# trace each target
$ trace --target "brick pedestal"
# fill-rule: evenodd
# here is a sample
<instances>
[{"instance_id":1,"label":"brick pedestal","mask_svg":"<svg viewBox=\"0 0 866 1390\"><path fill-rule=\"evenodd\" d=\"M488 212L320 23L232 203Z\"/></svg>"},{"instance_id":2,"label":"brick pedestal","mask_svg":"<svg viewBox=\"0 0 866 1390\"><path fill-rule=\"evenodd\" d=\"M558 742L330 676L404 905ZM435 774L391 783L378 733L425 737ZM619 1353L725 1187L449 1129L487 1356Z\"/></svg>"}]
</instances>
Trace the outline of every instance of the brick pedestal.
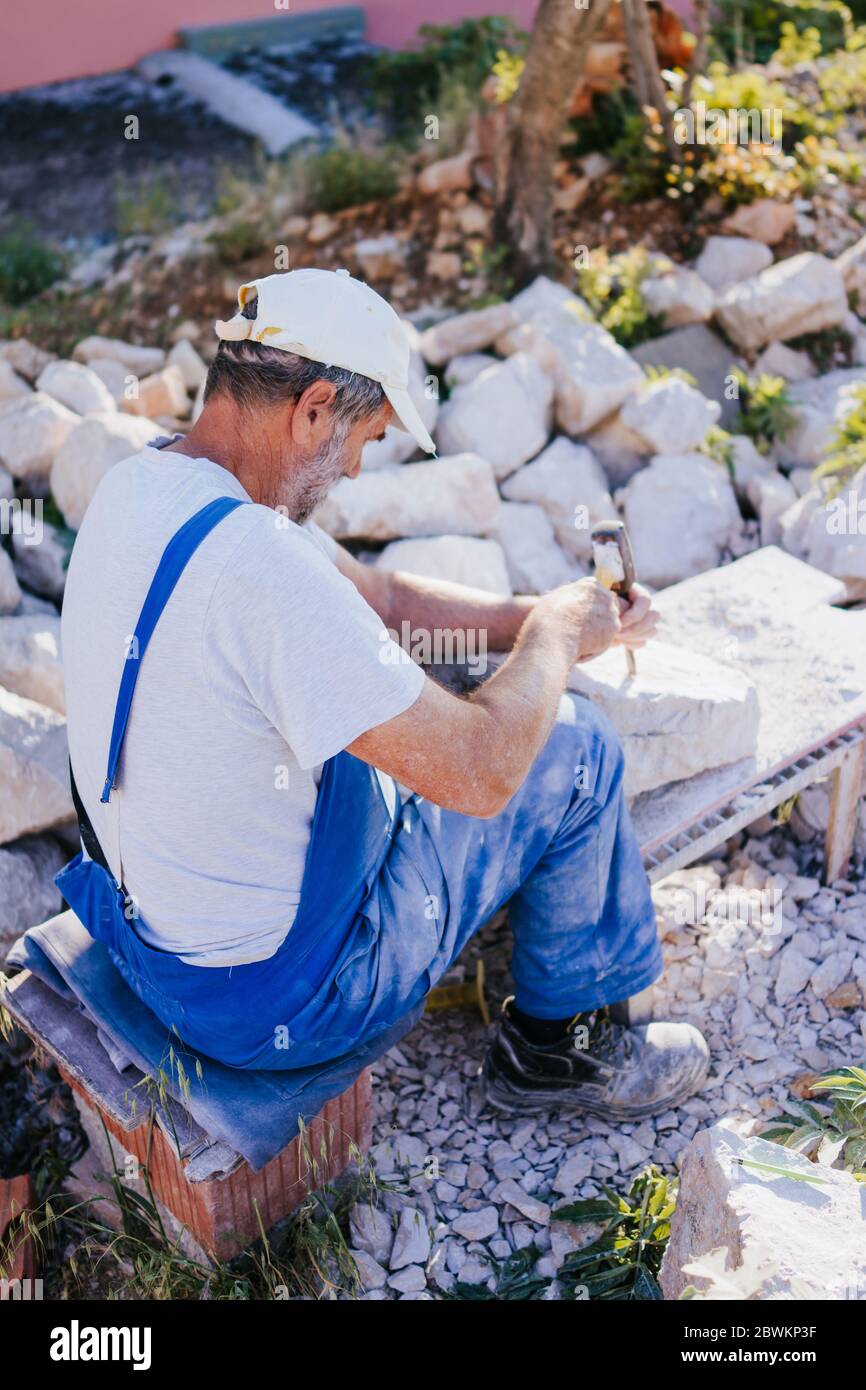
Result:
<instances>
[{"instance_id":1,"label":"brick pedestal","mask_svg":"<svg viewBox=\"0 0 866 1390\"><path fill-rule=\"evenodd\" d=\"M145 1181L136 1175L139 1165L146 1166L152 1191L168 1229L175 1235L182 1231L181 1245L193 1256L229 1260L298 1208L307 1194L339 1176L358 1152L368 1149L371 1138L371 1074L367 1068L350 1089L331 1101L300 1135L257 1173L236 1156L229 1171L214 1172L212 1154L182 1161L171 1138L146 1115L135 1128L126 1129L60 1066L61 1074L74 1093L82 1123L90 1141L90 1150L75 1167L69 1187L82 1200L103 1194L112 1201L100 1205L100 1216L116 1225L120 1219L109 1181L116 1170L123 1184L146 1197Z\"/></svg>"}]
</instances>

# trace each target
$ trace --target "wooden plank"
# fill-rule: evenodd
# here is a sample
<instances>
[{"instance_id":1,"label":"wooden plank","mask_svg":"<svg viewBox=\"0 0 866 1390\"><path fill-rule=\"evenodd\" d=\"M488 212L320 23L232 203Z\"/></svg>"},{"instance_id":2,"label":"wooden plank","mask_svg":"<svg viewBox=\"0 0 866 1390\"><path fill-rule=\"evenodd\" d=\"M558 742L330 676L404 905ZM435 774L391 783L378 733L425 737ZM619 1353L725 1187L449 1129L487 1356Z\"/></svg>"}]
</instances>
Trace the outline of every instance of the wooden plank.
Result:
<instances>
[{"instance_id":1,"label":"wooden plank","mask_svg":"<svg viewBox=\"0 0 866 1390\"><path fill-rule=\"evenodd\" d=\"M5 982L2 1001L15 1022L97 1102L127 1132L140 1125L148 1106L135 1103L137 1094L134 1089L143 1074L133 1065L122 1075L116 1071L98 1039L95 1028L78 1009L67 1003L27 970Z\"/></svg>"},{"instance_id":2,"label":"wooden plank","mask_svg":"<svg viewBox=\"0 0 866 1390\"><path fill-rule=\"evenodd\" d=\"M850 748L833 773L829 822L825 838L825 856L824 879L828 884L846 876L848 870L856 826L857 812L863 785L864 763L866 759L866 740Z\"/></svg>"}]
</instances>

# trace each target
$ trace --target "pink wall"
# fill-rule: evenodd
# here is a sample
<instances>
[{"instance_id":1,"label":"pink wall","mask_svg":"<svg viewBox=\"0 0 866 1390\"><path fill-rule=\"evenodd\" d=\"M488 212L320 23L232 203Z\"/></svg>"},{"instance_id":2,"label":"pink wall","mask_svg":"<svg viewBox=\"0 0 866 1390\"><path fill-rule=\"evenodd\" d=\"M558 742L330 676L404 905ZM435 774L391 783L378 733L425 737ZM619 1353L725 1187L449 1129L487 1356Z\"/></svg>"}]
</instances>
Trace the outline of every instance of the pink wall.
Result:
<instances>
[{"instance_id":1,"label":"pink wall","mask_svg":"<svg viewBox=\"0 0 866 1390\"><path fill-rule=\"evenodd\" d=\"M147 53L173 46L177 27L265 17L274 12L273 0L3 0L0 16L0 92L128 67ZM360 0L367 16L367 37L374 42L400 47L414 36L420 23L445 24L484 14L509 14L528 26L538 0ZM333 9L335 0L291 0L290 14Z\"/></svg>"}]
</instances>

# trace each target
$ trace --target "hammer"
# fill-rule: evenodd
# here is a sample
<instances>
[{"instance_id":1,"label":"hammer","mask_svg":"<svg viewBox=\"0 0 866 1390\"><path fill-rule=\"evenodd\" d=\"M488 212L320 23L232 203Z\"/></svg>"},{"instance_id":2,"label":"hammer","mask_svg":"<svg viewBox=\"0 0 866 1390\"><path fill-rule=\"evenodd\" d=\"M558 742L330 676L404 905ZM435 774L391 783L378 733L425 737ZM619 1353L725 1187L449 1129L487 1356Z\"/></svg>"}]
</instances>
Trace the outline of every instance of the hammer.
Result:
<instances>
[{"instance_id":1,"label":"hammer","mask_svg":"<svg viewBox=\"0 0 866 1390\"><path fill-rule=\"evenodd\" d=\"M606 588L618 596L627 600L635 580L635 565L630 540L624 523L618 519L599 523L592 528L591 537L594 567L597 579ZM631 648L626 648L627 671L630 677L636 674L635 658Z\"/></svg>"}]
</instances>

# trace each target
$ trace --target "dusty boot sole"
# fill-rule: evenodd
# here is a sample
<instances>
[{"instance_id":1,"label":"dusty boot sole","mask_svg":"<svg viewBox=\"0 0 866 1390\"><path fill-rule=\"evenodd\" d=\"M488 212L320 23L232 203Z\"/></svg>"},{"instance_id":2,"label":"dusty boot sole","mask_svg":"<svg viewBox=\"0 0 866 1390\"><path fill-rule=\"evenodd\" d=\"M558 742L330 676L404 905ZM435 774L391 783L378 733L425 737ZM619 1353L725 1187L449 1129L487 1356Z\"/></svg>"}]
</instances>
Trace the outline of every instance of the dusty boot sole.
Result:
<instances>
[{"instance_id":1,"label":"dusty boot sole","mask_svg":"<svg viewBox=\"0 0 866 1390\"><path fill-rule=\"evenodd\" d=\"M500 1078L489 1078L485 1067L482 1079L482 1087L487 1103L500 1113L511 1114L543 1113L558 1110L589 1114L612 1122L617 1120L629 1122L661 1113L682 1103L698 1091L709 1073L709 1060L704 1060L676 1091L645 1105L615 1107L601 1101L582 1100L563 1090L542 1091L538 1090L526 1091L510 1087Z\"/></svg>"}]
</instances>

